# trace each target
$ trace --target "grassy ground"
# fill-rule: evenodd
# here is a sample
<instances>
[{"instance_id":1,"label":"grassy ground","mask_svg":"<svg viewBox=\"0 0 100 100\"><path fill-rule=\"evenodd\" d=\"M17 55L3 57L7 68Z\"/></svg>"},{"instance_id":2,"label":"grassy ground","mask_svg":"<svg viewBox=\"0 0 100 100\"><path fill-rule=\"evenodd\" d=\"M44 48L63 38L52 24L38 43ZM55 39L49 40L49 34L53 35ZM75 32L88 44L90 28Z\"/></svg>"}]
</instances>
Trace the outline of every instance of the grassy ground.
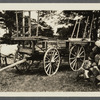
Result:
<instances>
[{"instance_id":1,"label":"grassy ground","mask_svg":"<svg viewBox=\"0 0 100 100\"><path fill-rule=\"evenodd\" d=\"M67 65L61 65L59 70L56 75L55 75L51 77L46 76L44 72L43 68L39 67L41 68L37 69L32 70L31 68L31 71L25 74L19 74L16 70L12 68L13 69L8 69L0 73L0 92L28 92L26 91L31 92L39 92L43 91L42 92L46 91L53 92L60 92L64 91L63 92L73 91L77 92L76 91L80 92L81 91L99 91L100 89L94 86L95 85L91 82L87 82L83 80L81 80L77 81L77 73L70 70L69 66Z\"/></svg>"}]
</instances>

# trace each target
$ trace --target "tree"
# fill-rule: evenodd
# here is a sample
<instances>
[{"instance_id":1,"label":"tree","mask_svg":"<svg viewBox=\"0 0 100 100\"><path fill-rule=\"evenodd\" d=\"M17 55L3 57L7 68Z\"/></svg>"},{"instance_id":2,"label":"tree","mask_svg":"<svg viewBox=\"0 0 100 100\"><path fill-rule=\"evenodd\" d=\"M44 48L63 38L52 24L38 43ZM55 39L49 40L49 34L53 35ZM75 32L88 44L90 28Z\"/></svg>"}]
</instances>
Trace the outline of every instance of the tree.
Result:
<instances>
[{"instance_id":1,"label":"tree","mask_svg":"<svg viewBox=\"0 0 100 100\"><path fill-rule=\"evenodd\" d=\"M40 27L39 28L39 35L48 36L46 37L50 36L53 37L53 35L57 34L62 38L66 38L66 39L71 36L73 29L76 20L75 19L76 16L83 16L83 20L81 22L79 37L81 37L84 32L84 29L86 24L87 16L89 16L90 17L88 27L90 27L90 21L91 23L93 12L96 15L95 18L98 19L97 17L100 13L95 12L91 11L71 11L73 10L69 11L65 10L61 11L51 10L52 11L48 10L43 10L39 11L39 16L40 18L39 23L40 25L41 26L45 28L48 27L48 29L44 29L44 30ZM9 31L9 32L12 36L12 31L15 30L16 30L16 16L15 11L4 11L4 13L1 13L0 11L0 16L2 16L5 24L8 27ZM23 31L22 30L22 13L20 13L19 15L18 13L19 25L19 30ZM35 22L34 26L32 23L32 31L34 35L36 34L37 22ZM25 18L26 24L27 26L28 24L28 17ZM98 27L97 22L97 20L93 27L97 25ZM65 27L69 25L72 25L68 27ZM28 29L24 29L27 31L28 31ZM36 19L32 19L31 21L34 20ZM61 26L62 27L57 27L57 26ZM98 28L96 27L96 31ZM93 31L92 32L93 34Z\"/></svg>"},{"instance_id":2,"label":"tree","mask_svg":"<svg viewBox=\"0 0 100 100\"><path fill-rule=\"evenodd\" d=\"M16 19L15 15L15 11L4 11L4 14L2 15L4 19L4 24L5 22L6 27L8 27L10 35L11 33L12 35L12 31L15 30L15 23Z\"/></svg>"}]
</instances>

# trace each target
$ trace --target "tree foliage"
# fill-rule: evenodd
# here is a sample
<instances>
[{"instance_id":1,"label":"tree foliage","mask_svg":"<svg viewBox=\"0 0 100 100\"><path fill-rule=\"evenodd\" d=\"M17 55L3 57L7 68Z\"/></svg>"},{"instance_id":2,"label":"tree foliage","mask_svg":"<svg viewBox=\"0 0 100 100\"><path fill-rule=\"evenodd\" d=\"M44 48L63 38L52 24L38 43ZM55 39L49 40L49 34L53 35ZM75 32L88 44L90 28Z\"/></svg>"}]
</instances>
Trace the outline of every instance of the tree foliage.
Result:
<instances>
[{"instance_id":1,"label":"tree foliage","mask_svg":"<svg viewBox=\"0 0 100 100\"><path fill-rule=\"evenodd\" d=\"M4 11L4 14L2 15L4 19L4 24L5 22L6 28L7 26L11 35L12 30L16 29L15 28L15 23L16 19L15 15L15 11Z\"/></svg>"},{"instance_id":2,"label":"tree foliage","mask_svg":"<svg viewBox=\"0 0 100 100\"><path fill-rule=\"evenodd\" d=\"M41 29L43 28L39 27L39 35L48 36L46 37L51 36L52 38L55 33L55 28L57 28L57 26L61 25L63 26L59 28L59 26L57 30L58 31L56 31L60 38L66 38L66 39L71 36L75 22L74 18L77 16L83 16L83 20L81 21L80 32L80 38L81 36L84 32L84 30L86 23L87 16L91 17L90 18L90 21L88 25L90 28L90 23L92 19L93 14L95 14L95 20L98 18L96 17L100 15L100 13L96 11L75 11L69 10L71 11L64 10L59 12L54 10L53 11L47 10L42 10L40 11L39 12L39 16L41 21L39 23L41 26L45 28L48 27L48 29ZM15 11L4 11L4 13L1 13L0 11L0 16L2 16L4 20L5 25L8 27L10 33L11 35L13 30L14 32L16 29L16 15ZM19 31L20 29L22 33L22 14L20 14L18 15L19 23ZM35 25L32 24L32 33L34 35L36 34L37 24L33 24ZM28 24L28 19L26 16L26 27ZM95 22L93 27L96 26L97 26L97 22ZM65 26L69 25L70 24L72 25L68 27L64 27L65 24ZM25 30L28 31L28 29ZM34 20L36 19L31 19Z\"/></svg>"}]
</instances>

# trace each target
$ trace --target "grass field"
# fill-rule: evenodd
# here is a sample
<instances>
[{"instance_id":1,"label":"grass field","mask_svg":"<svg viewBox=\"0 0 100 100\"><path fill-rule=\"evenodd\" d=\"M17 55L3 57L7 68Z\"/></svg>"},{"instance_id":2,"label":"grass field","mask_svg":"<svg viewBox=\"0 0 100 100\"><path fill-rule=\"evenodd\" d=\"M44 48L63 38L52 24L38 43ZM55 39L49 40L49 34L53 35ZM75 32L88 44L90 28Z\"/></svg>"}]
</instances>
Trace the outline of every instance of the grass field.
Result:
<instances>
[{"instance_id":1,"label":"grass field","mask_svg":"<svg viewBox=\"0 0 100 100\"><path fill-rule=\"evenodd\" d=\"M17 69L11 68L6 70L0 73L0 92L43 92L47 91L52 92L64 92L73 91L77 92L84 91L99 91L100 89L95 86L94 85L92 82L89 82L82 80L77 81L77 72L75 72L71 71L69 66L67 65L61 65L59 71L54 76L50 77L46 76L43 69L42 65L38 65L41 67L38 69L33 69L33 66L31 69L28 73L24 74L20 74L15 70Z\"/></svg>"}]
</instances>

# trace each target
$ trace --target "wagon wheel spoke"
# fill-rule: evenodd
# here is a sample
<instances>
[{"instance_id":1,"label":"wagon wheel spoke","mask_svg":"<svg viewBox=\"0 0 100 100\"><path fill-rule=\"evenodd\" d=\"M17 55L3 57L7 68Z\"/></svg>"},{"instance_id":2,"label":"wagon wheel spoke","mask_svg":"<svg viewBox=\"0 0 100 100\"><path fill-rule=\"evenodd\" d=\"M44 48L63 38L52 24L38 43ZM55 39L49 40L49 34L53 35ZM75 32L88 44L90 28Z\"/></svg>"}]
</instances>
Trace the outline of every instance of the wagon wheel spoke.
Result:
<instances>
[{"instance_id":1,"label":"wagon wheel spoke","mask_svg":"<svg viewBox=\"0 0 100 100\"><path fill-rule=\"evenodd\" d=\"M82 46L78 52L79 55L82 49ZM84 52L83 50L82 52Z\"/></svg>"},{"instance_id":2,"label":"wagon wheel spoke","mask_svg":"<svg viewBox=\"0 0 100 100\"><path fill-rule=\"evenodd\" d=\"M49 60L51 59L47 56L46 59Z\"/></svg>"},{"instance_id":3,"label":"wagon wheel spoke","mask_svg":"<svg viewBox=\"0 0 100 100\"><path fill-rule=\"evenodd\" d=\"M44 56L44 67L45 73L49 76L51 76L55 74L58 70L60 63L60 56L58 50L55 48L49 48L46 52ZM50 59L45 59L48 58Z\"/></svg>"},{"instance_id":4,"label":"wagon wheel spoke","mask_svg":"<svg viewBox=\"0 0 100 100\"><path fill-rule=\"evenodd\" d=\"M58 52L56 52L53 54L54 58L57 54L58 56Z\"/></svg>"},{"instance_id":5,"label":"wagon wheel spoke","mask_svg":"<svg viewBox=\"0 0 100 100\"><path fill-rule=\"evenodd\" d=\"M49 69L49 75L53 74L51 72L52 67L51 69L52 66L50 64Z\"/></svg>"},{"instance_id":6,"label":"wagon wheel spoke","mask_svg":"<svg viewBox=\"0 0 100 100\"><path fill-rule=\"evenodd\" d=\"M80 56L80 58L84 58L84 56Z\"/></svg>"},{"instance_id":7,"label":"wagon wheel spoke","mask_svg":"<svg viewBox=\"0 0 100 100\"><path fill-rule=\"evenodd\" d=\"M59 58L58 54L54 59L55 60L57 60Z\"/></svg>"},{"instance_id":8,"label":"wagon wheel spoke","mask_svg":"<svg viewBox=\"0 0 100 100\"><path fill-rule=\"evenodd\" d=\"M73 55L74 57L77 56L73 53L70 54Z\"/></svg>"},{"instance_id":9,"label":"wagon wheel spoke","mask_svg":"<svg viewBox=\"0 0 100 100\"><path fill-rule=\"evenodd\" d=\"M69 62L70 66L73 71L77 71L80 70L85 59L85 52L84 47L79 45L77 45L73 46L70 50L69 57ZM73 54L74 54L76 53L76 55L74 57Z\"/></svg>"},{"instance_id":10,"label":"wagon wheel spoke","mask_svg":"<svg viewBox=\"0 0 100 100\"><path fill-rule=\"evenodd\" d=\"M72 64L77 60L75 59L71 62L69 63Z\"/></svg>"},{"instance_id":11,"label":"wagon wheel spoke","mask_svg":"<svg viewBox=\"0 0 100 100\"><path fill-rule=\"evenodd\" d=\"M78 66L77 59L74 65L74 69L77 70Z\"/></svg>"},{"instance_id":12,"label":"wagon wheel spoke","mask_svg":"<svg viewBox=\"0 0 100 100\"><path fill-rule=\"evenodd\" d=\"M80 57L83 53L84 55L84 51L80 52L79 53Z\"/></svg>"},{"instance_id":13,"label":"wagon wheel spoke","mask_svg":"<svg viewBox=\"0 0 100 100\"><path fill-rule=\"evenodd\" d=\"M46 68L52 63L50 63L46 65L45 68Z\"/></svg>"},{"instance_id":14,"label":"wagon wheel spoke","mask_svg":"<svg viewBox=\"0 0 100 100\"><path fill-rule=\"evenodd\" d=\"M70 58L70 60L72 60L76 58L77 57L74 57Z\"/></svg>"},{"instance_id":15,"label":"wagon wheel spoke","mask_svg":"<svg viewBox=\"0 0 100 100\"><path fill-rule=\"evenodd\" d=\"M48 64L52 61L49 61L45 60L45 64Z\"/></svg>"},{"instance_id":16,"label":"wagon wheel spoke","mask_svg":"<svg viewBox=\"0 0 100 100\"><path fill-rule=\"evenodd\" d=\"M73 67L74 69L77 61L77 58L73 63L72 67L73 65Z\"/></svg>"},{"instance_id":17,"label":"wagon wheel spoke","mask_svg":"<svg viewBox=\"0 0 100 100\"><path fill-rule=\"evenodd\" d=\"M50 63L47 68L46 66L47 70L46 70L49 74L50 69L50 65L51 67Z\"/></svg>"}]
</instances>

